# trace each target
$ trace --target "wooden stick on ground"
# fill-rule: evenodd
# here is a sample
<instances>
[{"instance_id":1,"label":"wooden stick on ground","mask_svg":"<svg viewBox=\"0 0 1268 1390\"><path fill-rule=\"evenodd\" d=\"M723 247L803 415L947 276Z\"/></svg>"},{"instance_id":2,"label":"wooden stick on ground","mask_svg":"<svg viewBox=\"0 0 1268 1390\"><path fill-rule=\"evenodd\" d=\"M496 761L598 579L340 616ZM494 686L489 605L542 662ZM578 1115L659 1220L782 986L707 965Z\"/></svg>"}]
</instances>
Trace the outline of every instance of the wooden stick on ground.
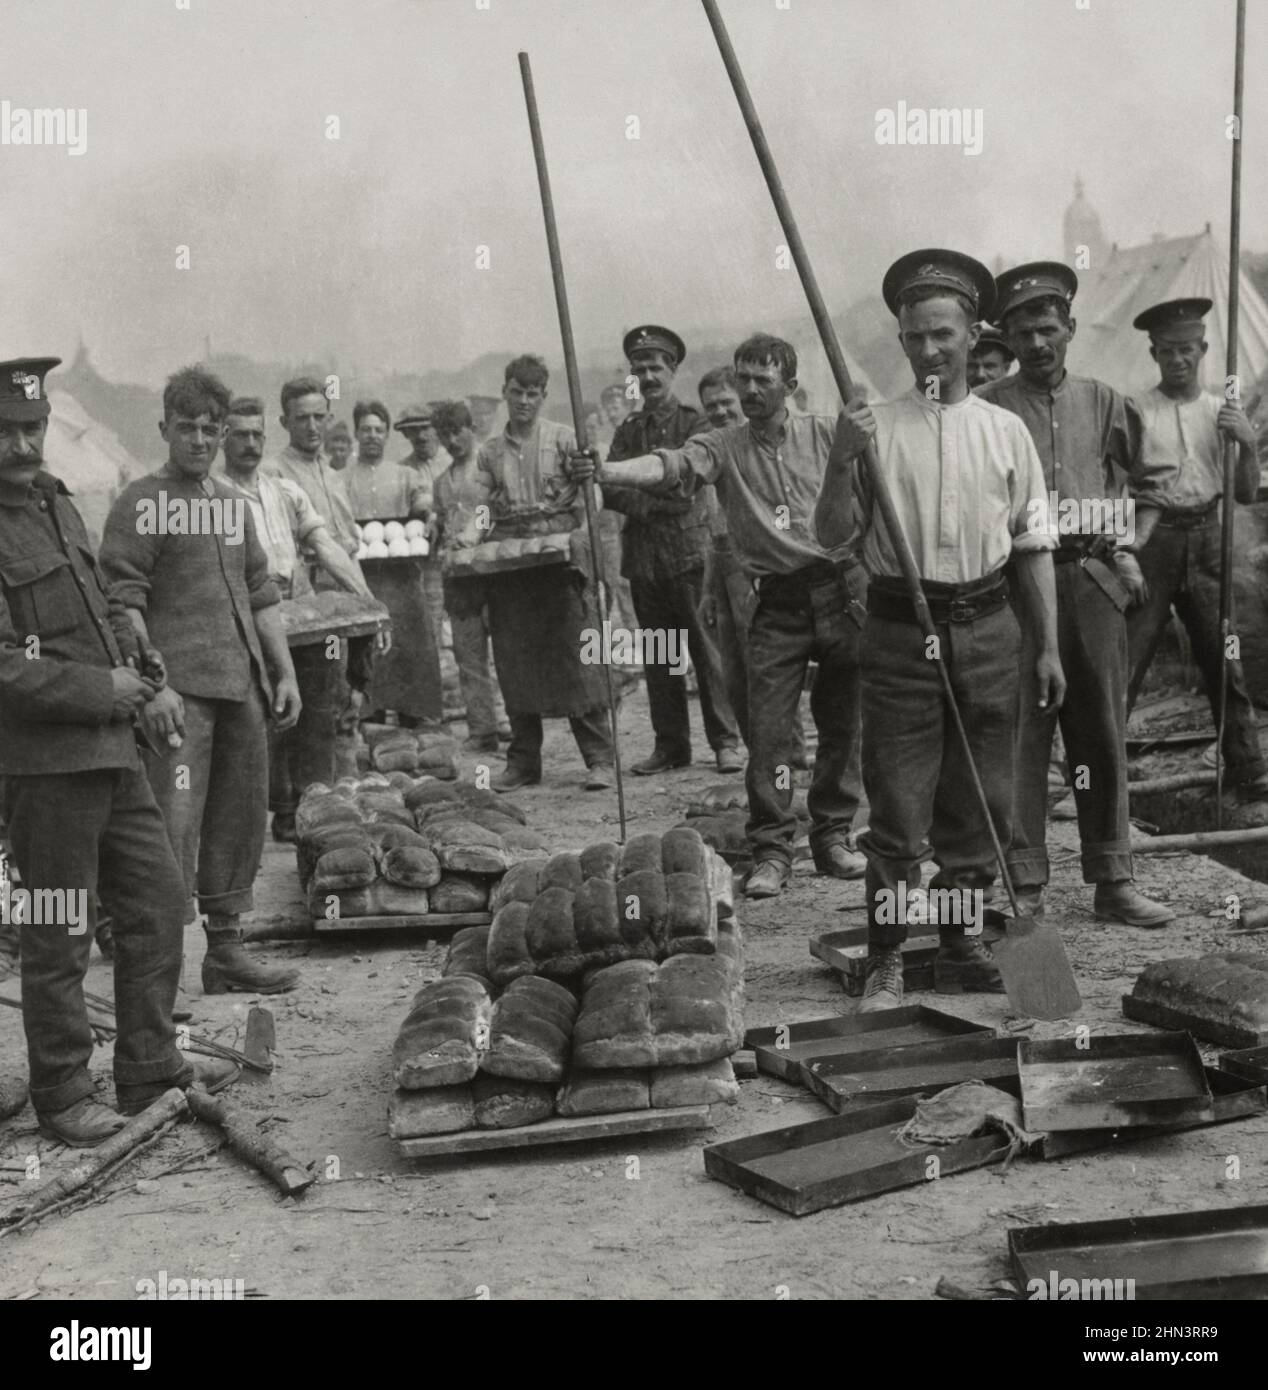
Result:
<instances>
[{"instance_id":1,"label":"wooden stick on ground","mask_svg":"<svg viewBox=\"0 0 1268 1390\"><path fill-rule=\"evenodd\" d=\"M315 1182L315 1177L272 1140L259 1132L252 1116L226 1099L212 1096L200 1085L189 1086L187 1093L189 1107L199 1119L217 1126L224 1132L233 1151L268 1177L287 1195L297 1195Z\"/></svg>"},{"instance_id":2,"label":"wooden stick on ground","mask_svg":"<svg viewBox=\"0 0 1268 1390\"><path fill-rule=\"evenodd\" d=\"M1169 853L1174 852L1199 852L1211 849L1226 848L1247 845L1268 844L1268 825L1253 828L1151 836L1132 841L1131 849L1133 854Z\"/></svg>"},{"instance_id":3,"label":"wooden stick on ground","mask_svg":"<svg viewBox=\"0 0 1268 1390\"><path fill-rule=\"evenodd\" d=\"M0 1235L19 1229L92 1183L108 1169L130 1154L163 1127L187 1112L186 1097L179 1089L173 1088L165 1093L142 1113L130 1119L123 1129L89 1152L67 1171L39 1187L24 1206L22 1219Z\"/></svg>"}]
</instances>

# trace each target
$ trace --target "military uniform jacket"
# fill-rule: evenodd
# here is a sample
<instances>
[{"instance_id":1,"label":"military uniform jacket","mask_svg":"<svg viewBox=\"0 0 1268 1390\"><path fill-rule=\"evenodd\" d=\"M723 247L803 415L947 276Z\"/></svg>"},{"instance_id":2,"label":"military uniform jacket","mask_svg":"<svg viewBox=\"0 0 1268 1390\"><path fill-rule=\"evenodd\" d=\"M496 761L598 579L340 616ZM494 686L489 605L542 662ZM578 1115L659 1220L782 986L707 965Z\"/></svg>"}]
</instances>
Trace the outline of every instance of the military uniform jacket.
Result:
<instances>
[{"instance_id":1,"label":"military uniform jacket","mask_svg":"<svg viewBox=\"0 0 1268 1390\"><path fill-rule=\"evenodd\" d=\"M603 483L604 506L627 516L622 536L622 575L631 581L651 583L702 569L711 547L711 522L718 508L713 486L701 486L689 498L656 496L634 489L616 487ZM709 430L709 423L700 411L670 395L664 407L655 412L644 409L629 415L617 428L607 458L616 461L647 455L657 449L678 449L691 437Z\"/></svg>"},{"instance_id":2,"label":"military uniform jacket","mask_svg":"<svg viewBox=\"0 0 1268 1390\"><path fill-rule=\"evenodd\" d=\"M138 643L123 603L110 597L84 525L62 482L41 470L28 490L0 486L0 775L26 775L137 767L138 757L131 720L114 718L111 669L138 655Z\"/></svg>"}]
</instances>

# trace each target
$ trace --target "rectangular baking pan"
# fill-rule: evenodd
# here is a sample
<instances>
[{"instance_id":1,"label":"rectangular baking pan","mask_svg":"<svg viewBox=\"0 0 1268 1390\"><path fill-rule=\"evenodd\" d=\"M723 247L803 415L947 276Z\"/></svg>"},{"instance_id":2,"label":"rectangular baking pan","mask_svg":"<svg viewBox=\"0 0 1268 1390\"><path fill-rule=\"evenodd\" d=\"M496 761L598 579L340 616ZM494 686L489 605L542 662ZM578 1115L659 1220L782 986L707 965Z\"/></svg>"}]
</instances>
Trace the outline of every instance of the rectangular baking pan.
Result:
<instances>
[{"instance_id":1,"label":"rectangular baking pan","mask_svg":"<svg viewBox=\"0 0 1268 1390\"><path fill-rule=\"evenodd\" d=\"M855 1101L871 1101L921 1093L933 1093L967 1080L980 1080L1014 1094L1018 1094L1017 1039L985 1035L956 1035L932 1042L885 1049L851 1057L832 1056L809 1060L800 1065L802 1083L835 1111L842 1112Z\"/></svg>"},{"instance_id":2,"label":"rectangular baking pan","mask_svg":"<svg viewBox=\"0 0 1268 1390\"><path fill-rule=\"evenodd\" d=\"M1025 1127L1032 1131L1121 1128L1128 1126L1214 1120L1213 1100L1196 1044L1188 1033L1154 1033L1020 1041L1018 1061Z\"/></svg>"},{"instance_id":3,"label":"rectangular baking pan","mask_svg":"<svg viewBox=\"0 0 1268 1390\"><path fill-rule=\"evenodd\" d=\"M804 1124L786 1127L704 1148L705 1173L796 1217L1001 1160L1008 1151L1008 1143L997 1134L944 1145L919 1144L908 1147L898 1139L898 1131L915 1113L915 1098L903 1098Z\"/></svg>"},{"instance_id":4,"label":"rectangular baking pan","mask_svg":"<svg viewBox=\"0 0 1268 1390\"><path fill-rule=\"evenodd\" d=\"M745 1034L745 1046L754 1050L759 1070L793 1081L800 1081L798 1066L804 1061L823 1056L852 1054L930 1041L938 1038L966 1034L993 1033L993 1029L923 1006L907 1006L868 1014L839 1016L799 1023L750 1029Z\"/></svg>"},{"instance_id":5,"label":"rectangular baking pan","mask_svg":"<svg viewBox=\"0 0 1268 1390\"><path fill-rule=\"evenodd\" d=\"M1268 1206L1261 1205L1077 1223L1014 1228L1007 1231L1010 1261L1024 1296L1032 1279L1050 1289L1054 1280L1075 1279L1081 1297L1096 1296L1082 1281L1096 1281L1103 1297L1107 1287L1102 1281L1122 1281L1118 1295L1143 1300L1268 1299Z\"/></svg>"}]
</instances>

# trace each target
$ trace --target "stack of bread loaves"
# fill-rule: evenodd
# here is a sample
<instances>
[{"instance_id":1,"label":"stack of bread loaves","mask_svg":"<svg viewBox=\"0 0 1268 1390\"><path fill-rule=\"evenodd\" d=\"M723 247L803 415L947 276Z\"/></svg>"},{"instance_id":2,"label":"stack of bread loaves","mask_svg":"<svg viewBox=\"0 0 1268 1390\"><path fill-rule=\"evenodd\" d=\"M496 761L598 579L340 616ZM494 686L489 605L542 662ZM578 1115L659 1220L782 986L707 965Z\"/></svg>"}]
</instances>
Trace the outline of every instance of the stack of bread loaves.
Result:
<instances>
[{"instance_id":1,"label":"stack of bread loaves","mask_svg":"<svg viewBox=\"0 0 1268 1390\"><path fill-rule=\"evenodd\" d=\"M314 918L486 912L493 887L512 864L542 853L546 843L526 827L524 812L514 804L465 783L411 777L404 770L341 780L332 788L315 785L306 790L296 814L298 869Z\"/></svg>"},{"instance_id":2,"label":"stack of bread loaves","mask_svg":"<svg viewBox=\"0 0 1268 1390\"><path fill-rule=\"evenodd\" d=\"M389 1115L389 1131L398 1139L471 1127L500 1127L532 1123L554 1113L575 1116L734 1100L738 1091L729 1060L743 1038L743 961L739 927L732 910L729 870L694 832L681 830L632 838L623 848L606 842L512 867L493 892L493 925L456 934L441 979L420 991L395 1043L393 1064L398 1091Z\"/></svg>"}]
</instances>

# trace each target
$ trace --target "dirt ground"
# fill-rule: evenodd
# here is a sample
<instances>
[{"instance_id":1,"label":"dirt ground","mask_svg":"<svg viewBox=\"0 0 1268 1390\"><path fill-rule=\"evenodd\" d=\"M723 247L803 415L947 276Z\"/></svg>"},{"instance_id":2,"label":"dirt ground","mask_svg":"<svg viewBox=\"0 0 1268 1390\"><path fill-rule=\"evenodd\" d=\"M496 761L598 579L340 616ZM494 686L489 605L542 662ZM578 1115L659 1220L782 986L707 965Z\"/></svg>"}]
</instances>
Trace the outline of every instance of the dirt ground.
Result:
<instances>
[{"instance_id":1,"label":"dirt ground","mask_svg":"<svg viewBox=\"0 0 1268 1390\"><path fill-rule=\"evenodd\" d=\"M739 1104L714 1108L712 1133L419 1162L400 1159L386 1133L390 1047L413 992L439 972L445 947L396 934L268 946L269 955L301 966L302 985L274 1001L279 1053L271 1079L240 1083L231 1094L303 1162L315 1161L324 1179L297 1200L285 1200L261 1177L215 1146L213 1132L185 1124L120 1174L102 1200L0 1240L0 1298L135 1298L138 1280L185 1277L243 1279L249 1296L284 1298L777 1298L928 1299L941 1276L980 1292L1007 1275L1006 1231L1019 1225L1233 1206L1268 1200L1267 1116L1046 1164L1030 1160L953 1176L796 1220L705 1177L701 1146L829 1113L798 1086L760 1075L743 1083ZM1080 1022L1108 1032L1136 1031L1121 1015L1120 998L1147 961L1235 946L1257 951L1268 937L1229 937L1223 896L1239 891L1246 905L1268 899L1263 887L1204 857L1148 857L1137 864L1141 886L1182 914L1170 929L1149 933L1094 923L1078 869L1074 826L1059 821L1050 838L1057 861L1048 914L1061 928L1086 1001ZM752 1026L817 1018L853 1010L833 975L807 954L809 934L858 920L838 910L862 901L862 885L821 879L801 862L789 891L772 903L740 906L747 939L747 1023ZM517 798L560 850L615 835L615 795L580 792L581 762L564 723L548 725L546 783ZM669 828L692 795L720 779L700 756L690 771L627 781L630 832ZM38 1137L30 1109L0 1128L0 1212L21 1199L25 1181L14 1168L38 1153L45 1177L67 1169L68 1151ZM185 980L196 1029L239 1043L250 998L200 996L201 930L188 931ZM302 916L293 851L269 843L258 889L257 918ZM997 1027L1009 1023L1004 997L914 998ZM642 692L622 709L622 749L628 763L651 748ZM24 1056L19 1014L0 1007L0 1057ZM111 994L110 967L95 956L87 987ZM1038 1024L1029 1036L1060 1036L1073 1026ZM95 1067L109 1089L108 1048L102 1048ZM1229 1155L1240 1156L1240 1178L1226 1179Z\"/></svg>"}]
</instances>

